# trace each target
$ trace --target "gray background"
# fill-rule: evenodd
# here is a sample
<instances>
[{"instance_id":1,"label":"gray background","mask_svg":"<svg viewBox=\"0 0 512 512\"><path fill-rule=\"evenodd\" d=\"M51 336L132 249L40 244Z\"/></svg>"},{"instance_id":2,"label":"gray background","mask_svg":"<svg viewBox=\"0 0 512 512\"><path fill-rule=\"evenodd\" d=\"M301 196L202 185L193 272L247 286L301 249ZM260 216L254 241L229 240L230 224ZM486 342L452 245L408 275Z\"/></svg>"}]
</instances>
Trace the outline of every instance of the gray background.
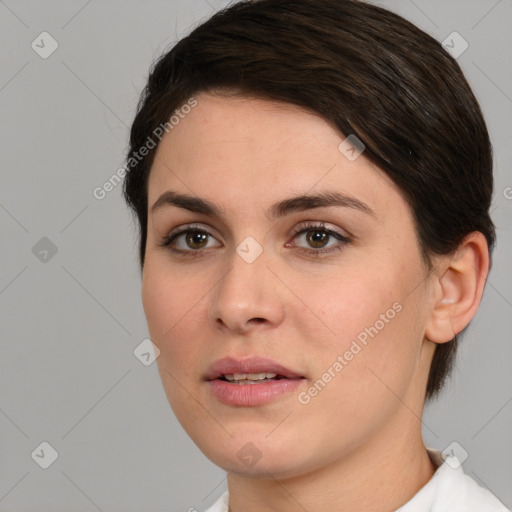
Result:
<instances>
[{"instance_id":1,"label":"gray background","mask_svg":"<svg viewBox=\"0 0 512 512\"><path fill-rule=\"evenodd\" d=\"M93 198L92 189L102 185L123 163L129 128L151 62L169 45L228 2L218 0L88 1L0 0L1 74L0 78L1 128L1 170L0 217L2 238L0 286L1 322L0 420L1 442L0 511L185 511L192 507L202 511L226 488L225 473L208 461L189 439L172 414L155 365L144 366L132 352L148 336L141 303L134 228L118 186L101 201ZM499 240L482 305L463 342L454 377L439 401L427 410L424 419L426 443L442 450L455 440L469 453L463 469L492 491L508 506L512 506L512 371L512 291L510 270L512 201L511 153L512 85L512 0L479 0L396 0L379 2L417 24L440 41L456 30L469 42L469 48L458 58L483 108L494 145L496 188L492 211ZM30 47L43 30L49 32L60 46L45 60ZM60 455L48 469L42 469L30 455L46 440ZM47 246L50 239L58 252L42 252Z\"/></svg>"}]
</instances>

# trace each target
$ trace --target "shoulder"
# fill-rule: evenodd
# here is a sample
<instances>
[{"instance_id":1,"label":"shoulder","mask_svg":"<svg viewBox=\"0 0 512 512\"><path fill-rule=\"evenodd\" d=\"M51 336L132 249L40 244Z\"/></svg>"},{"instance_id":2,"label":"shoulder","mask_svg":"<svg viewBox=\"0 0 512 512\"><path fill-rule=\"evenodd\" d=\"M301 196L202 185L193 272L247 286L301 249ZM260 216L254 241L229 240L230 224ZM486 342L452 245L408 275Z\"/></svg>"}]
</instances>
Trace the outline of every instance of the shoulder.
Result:
<instances>
[{"instance_id":1,"label":"shoulder","mask_svg":"<svg viewBox=\"0 0 512 512\"><path fill-rule=\"evenodd\" d=\"M475 480L465 473L459 460L454 456L443 457L439 451L429 449L429 455L438 468L429 482L406 504L401 508L399 512L422 512L427 510L431 512L510 512L494 494L478 484Z\"/></svg>"},{"instance_id":2,"label":"shoulder","mask_svg":"<svg viewBox=\"0 0 512 512\"><path fill-rule=\"evenodd\" d=\"M462 467L454 469L445 463L438 471L442 473L439 480L438 491L436 498L436 503L439 503L439 512L449 511L452 512L478 512L482 511L489 512L509 512L508 510L496 496L488 490L481 486L472 478L463 472Z\"/></svg>"},{"instance_id":3,"label":"shoulder","mask_svg":"<svg viewBox=\"0 0 512 512\"><path fill-rule=\"evenodd\" d=\"M456 457L450 456L443 459L441 452L429 449L429 453L438 468L429 482L408 502L396 512L511 512L493 493L479 485L476 481L464 472L460 463ZM228 512L229 493L225 491L210 508L204 512Z\"/></svg>"}]
</instances>

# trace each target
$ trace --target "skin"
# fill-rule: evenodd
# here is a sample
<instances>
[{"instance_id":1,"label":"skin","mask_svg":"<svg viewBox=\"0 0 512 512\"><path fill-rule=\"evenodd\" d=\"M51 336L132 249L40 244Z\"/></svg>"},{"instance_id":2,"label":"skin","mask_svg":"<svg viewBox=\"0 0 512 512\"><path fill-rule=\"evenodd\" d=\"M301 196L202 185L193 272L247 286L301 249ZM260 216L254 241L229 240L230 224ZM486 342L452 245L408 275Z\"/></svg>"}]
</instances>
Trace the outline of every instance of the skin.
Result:
<instances>
[{"instance_id":1,"label":"skin","mask_svg":"<svg viewBox=\"0 0 512 512\"><path fill-rule=\"evenodd\" d=\"M203 93L196 95L198 104L158 145L148 184L149 208L167 189L204 198L224 210L220 218L168 205L150 214L141 293L151 338L161 352L157 364L170 405L185 430L207 457L227 471L231 512L344 510L350 512L393 511L406 502L430 479L434 471L421 436L421 422L428 371L436 343L447 342L467 325L478 309L489 267L486 241L480 233L471 233L452 256L436 257L434 271L429 274L421 257L411 212L398 187L363 155L351 162L337 147L346 138L323 118L298 106L245 97L224 97ZM298 390L260 407L233 407L216 400L203 376L214 361L229 355L239 358L255 355L267 357L306 377ZM376 216L346 207L331 206L290 213L283 218L270 220L266 213L272 203L297 195L322 191L343 192L367 204ZM312 386L350 346L357 335L372 325L397 301L403 308L308 404L300 404L297 395ZM200 257L178 256L160 244L172 230L191 222L213 233ZM294 235L292 230L306 221L321 222L351 239L346 244L331 236L322 245L312 245L306 234ZM250 264L235 249L248 235L256 239L264 251ZM236 455L250 441L262 457L252 466L245 465ZM301 251L325 248L342 247L317 259ZM174 246L191 252L199 250L181 235Z\"/></svg>"}]
</instances>

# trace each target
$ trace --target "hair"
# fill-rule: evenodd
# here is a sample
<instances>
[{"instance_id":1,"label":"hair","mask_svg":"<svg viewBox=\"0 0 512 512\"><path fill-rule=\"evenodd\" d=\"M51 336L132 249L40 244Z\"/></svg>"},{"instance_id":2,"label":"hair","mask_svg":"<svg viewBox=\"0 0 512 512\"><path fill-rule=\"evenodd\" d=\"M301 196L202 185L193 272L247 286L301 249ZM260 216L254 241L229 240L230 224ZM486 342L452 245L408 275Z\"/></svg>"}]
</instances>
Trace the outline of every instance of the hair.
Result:
<instances>
[{"instance_id":1,"label":"hair","mask_svg":"<svg viewBox=\"0 0 512 512\"><path fill-rule=\"evenodd\" d=\"M365 146L364 155L390 177L398 187L411 209L423 262L431 272L433 255L452 255L469 232L479 231L486 237L490 257L495 243L495 228L489 213L493 191L492 146L480 107L459 65L436 40L402 17L378 6L356 0L261 0L238 2L216 13L154 62L140 99L131 129L128 159L144 145L156 128L167 123L173 113L199 92L218 94L227 93L293 104L313 111L335 125L343 136L355 135ZM123 185L124 199L137 217L140 233L139 248L140 268L143 272L147 230L148 198L147 184L156 148L143 158L133 159ZM426 400L438 394L451 370L458 343L459 334L450 341L436 346L426 387Z\"/></svg>"}]
</instances>

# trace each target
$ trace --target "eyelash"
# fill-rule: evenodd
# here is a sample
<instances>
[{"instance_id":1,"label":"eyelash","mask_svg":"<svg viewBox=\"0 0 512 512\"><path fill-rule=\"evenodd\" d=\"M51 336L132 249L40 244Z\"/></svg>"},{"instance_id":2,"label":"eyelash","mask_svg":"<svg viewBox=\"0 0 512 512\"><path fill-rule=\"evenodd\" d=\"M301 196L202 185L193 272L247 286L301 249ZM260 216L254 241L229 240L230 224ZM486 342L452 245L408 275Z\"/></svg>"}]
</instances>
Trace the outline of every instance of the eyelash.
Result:
<instances>
[{"instance_id":1,"label":"eyelash","mask_svg":"<svg viewBox=\"0 0 512 512\"><path fill-rule=\"evenodd\" d=\"M299 250L308 256L318 258L325 254L335 252L342 250L344 245L351 242L351 238L347 237L336 231L326 228L324 223L311 224L303 225L293 233L293 238L311 231L317 231L324 232L343 243L326 249L311 249L299 248ZM206 249L188 250L176 249L171 245L173 241L181 235L191 232L204 234L214 237L211 233L201 227L193 225L186 225L178 232L167 235L159 245L180 256L189 257L201 257Z\"/></svg>"}]
</instances>

